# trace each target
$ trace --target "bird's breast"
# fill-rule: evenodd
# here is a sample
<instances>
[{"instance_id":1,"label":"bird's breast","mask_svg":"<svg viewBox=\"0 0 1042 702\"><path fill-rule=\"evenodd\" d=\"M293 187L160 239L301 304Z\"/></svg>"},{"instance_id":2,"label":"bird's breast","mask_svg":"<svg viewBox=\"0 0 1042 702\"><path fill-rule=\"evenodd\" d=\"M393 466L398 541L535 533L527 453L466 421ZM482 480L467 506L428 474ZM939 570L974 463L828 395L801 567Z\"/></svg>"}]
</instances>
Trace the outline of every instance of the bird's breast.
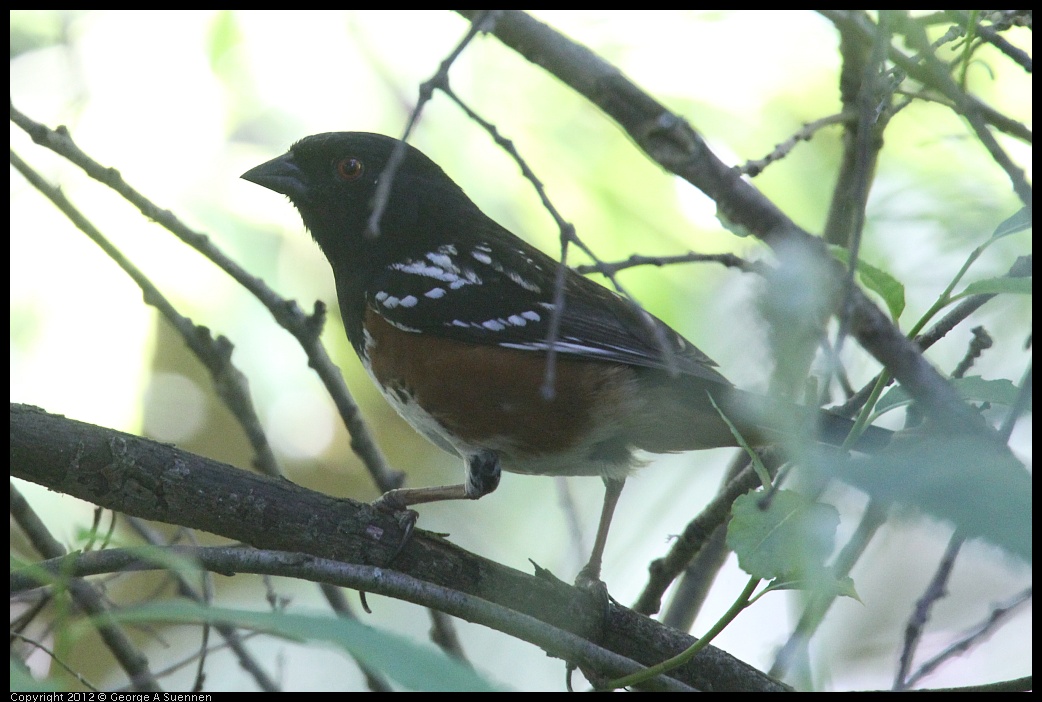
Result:
<instances>
[{"instance_id":1,"label":"bird's breast","mask_svg":"<svg viewBox=\"0 0 1042 702\"><path fill-rule=\"evenodd\" d=\"M546 354L408 332L389 323L376 311L368 307L364 317L365 341L361 360L385 397L410 425L440 447L467 457L483 449L497 452L506 471L533 474L583 475L624 474L633 463L630 448L625 440L626 413L634 411L630 394L633 382L633 369L621 364L580 361L558 356L553 396L548 399L542 394L546 375Z\"/></svg>"}]
</instances>

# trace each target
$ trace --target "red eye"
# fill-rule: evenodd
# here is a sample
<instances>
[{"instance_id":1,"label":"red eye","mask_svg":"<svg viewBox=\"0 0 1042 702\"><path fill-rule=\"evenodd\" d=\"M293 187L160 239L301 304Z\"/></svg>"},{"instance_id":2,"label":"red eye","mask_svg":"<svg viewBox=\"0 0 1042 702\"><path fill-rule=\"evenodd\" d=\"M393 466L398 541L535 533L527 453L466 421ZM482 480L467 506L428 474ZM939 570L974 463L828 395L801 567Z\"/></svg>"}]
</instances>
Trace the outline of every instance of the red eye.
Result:
<instances>
[{"instance_id":1,"label":"red eye","mask_svg":"<svg viewBox=\"0 0 1042 702\"><path fill-rule=\"evenodd\" d=\"M336 162L335 169L337 176L343 181L348 182L356 180L361 177L365 170L363 162L359 159L352 157L347 157Z\"/></svg>"}]
</instances>

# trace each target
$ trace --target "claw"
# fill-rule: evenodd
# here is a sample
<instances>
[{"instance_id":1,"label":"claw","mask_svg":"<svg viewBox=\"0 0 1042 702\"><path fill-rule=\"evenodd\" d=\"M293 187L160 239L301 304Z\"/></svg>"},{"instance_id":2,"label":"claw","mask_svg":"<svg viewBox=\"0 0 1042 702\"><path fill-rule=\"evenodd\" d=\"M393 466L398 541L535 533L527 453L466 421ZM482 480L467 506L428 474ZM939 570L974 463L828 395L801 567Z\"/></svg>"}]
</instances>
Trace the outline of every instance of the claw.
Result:
<instances>
[{"instance_id":1,"label":"claw","mask_svg":"<svg viewBox=\"0 0 1042 702\"><path fill-rule=\"evenodd\" d=\"M390 566L396 559L410 540L419 515L415 510L410 509L400 502L395 491L389 491L371 503L372 507L394 518L402 534L399 542L384 566Z\"/></svg>"},{"instance_id":2,"label":"claw","mask_svg":"<svg viewBox=\"0 0 1042 702\"><path fill-rule=\"evenodd\" d=\"M601 640L610 623L610 617L613 605L618 603L610 596L605 582L598 577L599 574L584 567L576 578L574 585L588 597L592 598L594 605L600 609L600 616L594 631L589 632L588 639L596 643Z\"/></svg>"},{"instance_id":3,"label":"claw","mask_svg":"<svg viewBox=\"0 0 1042 702\"><path fill-rule=\"evenodd\" d=\"M394 515L399 527L402 531L402 536L397 547L389 559L387 565L392 564L410 540L419 516L415 510L409 509L404 509L396 512Z\"/></svg>"}]
</instances>

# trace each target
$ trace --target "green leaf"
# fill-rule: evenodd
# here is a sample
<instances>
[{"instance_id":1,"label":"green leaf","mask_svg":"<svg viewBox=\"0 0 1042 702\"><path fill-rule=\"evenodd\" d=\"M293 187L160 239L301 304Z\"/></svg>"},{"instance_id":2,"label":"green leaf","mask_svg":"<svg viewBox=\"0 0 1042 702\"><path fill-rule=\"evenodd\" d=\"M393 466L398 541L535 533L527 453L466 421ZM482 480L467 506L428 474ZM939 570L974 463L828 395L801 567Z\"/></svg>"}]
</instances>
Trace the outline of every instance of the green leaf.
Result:
<instances>
[{"instance_id":1,"label":"green leaf","mask_svg":"<svg viewBox=\"0 0 1042 702\"><path fill-rule=\"evenodd\" d=\"M60 683L53 676L38 680L12 655L9 662L9 688L10 692L43 693L60 693L63 689ZM59 699L58 695L22 696L11 695L12 699L38 700Z\"/></svg>"},{"instance_id":2,"label":"green leaf","mask_svg":"<svg viewBox=\"0 0 1042 702\"><path fill-rule=\"evenodd\" d=\"M280 612L257 612L207 607L183 601L176 603L155 604L111 613L119 621L197 623L227 623L235 626L252 628L297 641L320 641L335 645L368 667L410 690L421 691L497 691L496 687L468 667L429 646L419 644L400 635L371 627L355 620Z\"/></svg>"},{"instance_id":3,"label":"green leaf","mask_svg":"<svg viewBox=\"0 0 1042 702\"><path fill-rule=\"evenodd\" d=\"M986 380L978 376L967 376L967 377L949 380L961 398L968 402L987 402L994 405L1011 406L1017 398L1018 392L1017 386L1007 379ZM911 398L902 387L898 386L887 391L881 398L875 409L880 412L910 403Z\"/></svg>"},{"instance_id":4,"label":"green leaf","mask_svg":"<svg viewBox=\"0 0 1042 702\"><path fill-rule=\"evenodd\" d=\"M838 511L832 506L812 501L803 495L792 491L780 490L768 495L761 492L750 493L737 498L732 509L732 517L728 527L727 544L738 556L740 566L752 576L766 580L781 578L792 581L819 580L825 570L825 561L833 550L835 533L839 523Z\"/></svg>"},{"instance_id":5,"label":"green leaf","mask_svg":"<svg viewBox=\"0 0 1042 702\"><path fill-rule=\"evenodd\" d=\"M978 294L1001 294L1006 293L1032 295L1032 277L998 277L976 281L970 284L961 292L951 299L955 300Z\"/></svg>"},{"instance_id":6,"label":"green leaf","mask_svg":"<svg viewBox=\"0 0 1042 702\"><path fill-rule=\"evenodd\" d=\"M894 320L899 319L905 308L905 288L901 282L885 271L859 259L857 265L857 271L863 285L881 297ZM829 246L830 250L835 257L846 265L849 265L849 250L838 246Z\"/></svg>"},{"instance_id":7,"label":"green leaf","mask_svg":"<svg viewBox=\"0 0 1042 702\"><path fill-rule=\"evenodd\" d=\"M992 238L996 239L1022 231L1032 227L1032 215L1031 208L1023 207L1000 224L993 233Z\"/></svg>"},{"instance_id":8,"label":"green leaf","mask_svg":"<svg viewBox=\"0 0 1042 702\"><path fill-rule=\"evenodd\" d=\"M765 589L761 595L771 591L790 590L813 591L817 594L831 597L844 596L862 602L856 591L852 578L847 576L840 578L817 578L813 580L798 580L794 581L780 580L773 582Z\"/></svg>"},{"instance_id":9,"label":"green leaf","mask_svg":"<svg viewBox=\"0 0 1042 702\"><path fill-rule=\"evenodd\" d=\"M1002 443L977 436L940 434L916 435L909 431L908 437L899 435L883 453L835 465L836 476L862 490L876 500L950 523L965 538L981 538L1030 563L1032 543L1032 480L1028 471Z\"/></svg>"}]
</instances>

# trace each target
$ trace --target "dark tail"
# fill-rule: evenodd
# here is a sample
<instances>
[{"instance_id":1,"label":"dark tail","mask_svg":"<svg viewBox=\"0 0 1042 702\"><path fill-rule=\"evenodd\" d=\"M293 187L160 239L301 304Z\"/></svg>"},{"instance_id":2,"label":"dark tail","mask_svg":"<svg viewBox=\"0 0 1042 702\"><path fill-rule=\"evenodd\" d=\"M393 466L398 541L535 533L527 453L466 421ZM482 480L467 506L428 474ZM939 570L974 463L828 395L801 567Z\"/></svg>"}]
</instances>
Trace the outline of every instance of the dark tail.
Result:
<instances>
[{"instance_id":1,"label":"dark tail","mask_svg":"<svg viewBox=\"0 0 1042 702\"><path fill-rule=\"evenodd\" d=\"M758 447L783 443L786 437L808 435L812 425L822 443L839 446L844 443L854 426L853 421L830 411L804 407L768 398L694 376L669 377L665 372L643 368L639 378L648 409L636 418L626 443L656 453L672 452L739 445L723 415L736 428L749 446ZM851 446L858 451L873 453L886 446L893 434L889 430L869 426Z\"/></svg>"},{"instance_id":2,"label":"dark tail","mask_svg":"<svg viewBox=\"0 0 1042 702\"><path fill-rule=\"evenodd\" d=\"M721 409L743 433L747 431L772 443L778 440L781 436L806 431L805 424L812 423L816 424L817 438L821 443L836 446L842 446L855 426L852 420L830 411L809 408L771 399L732 388L721 405ZM890 442L894 432L880 427L868 426L851 445L853 449L866 453L877 453Z\"/></svg>"}]
</instances>

